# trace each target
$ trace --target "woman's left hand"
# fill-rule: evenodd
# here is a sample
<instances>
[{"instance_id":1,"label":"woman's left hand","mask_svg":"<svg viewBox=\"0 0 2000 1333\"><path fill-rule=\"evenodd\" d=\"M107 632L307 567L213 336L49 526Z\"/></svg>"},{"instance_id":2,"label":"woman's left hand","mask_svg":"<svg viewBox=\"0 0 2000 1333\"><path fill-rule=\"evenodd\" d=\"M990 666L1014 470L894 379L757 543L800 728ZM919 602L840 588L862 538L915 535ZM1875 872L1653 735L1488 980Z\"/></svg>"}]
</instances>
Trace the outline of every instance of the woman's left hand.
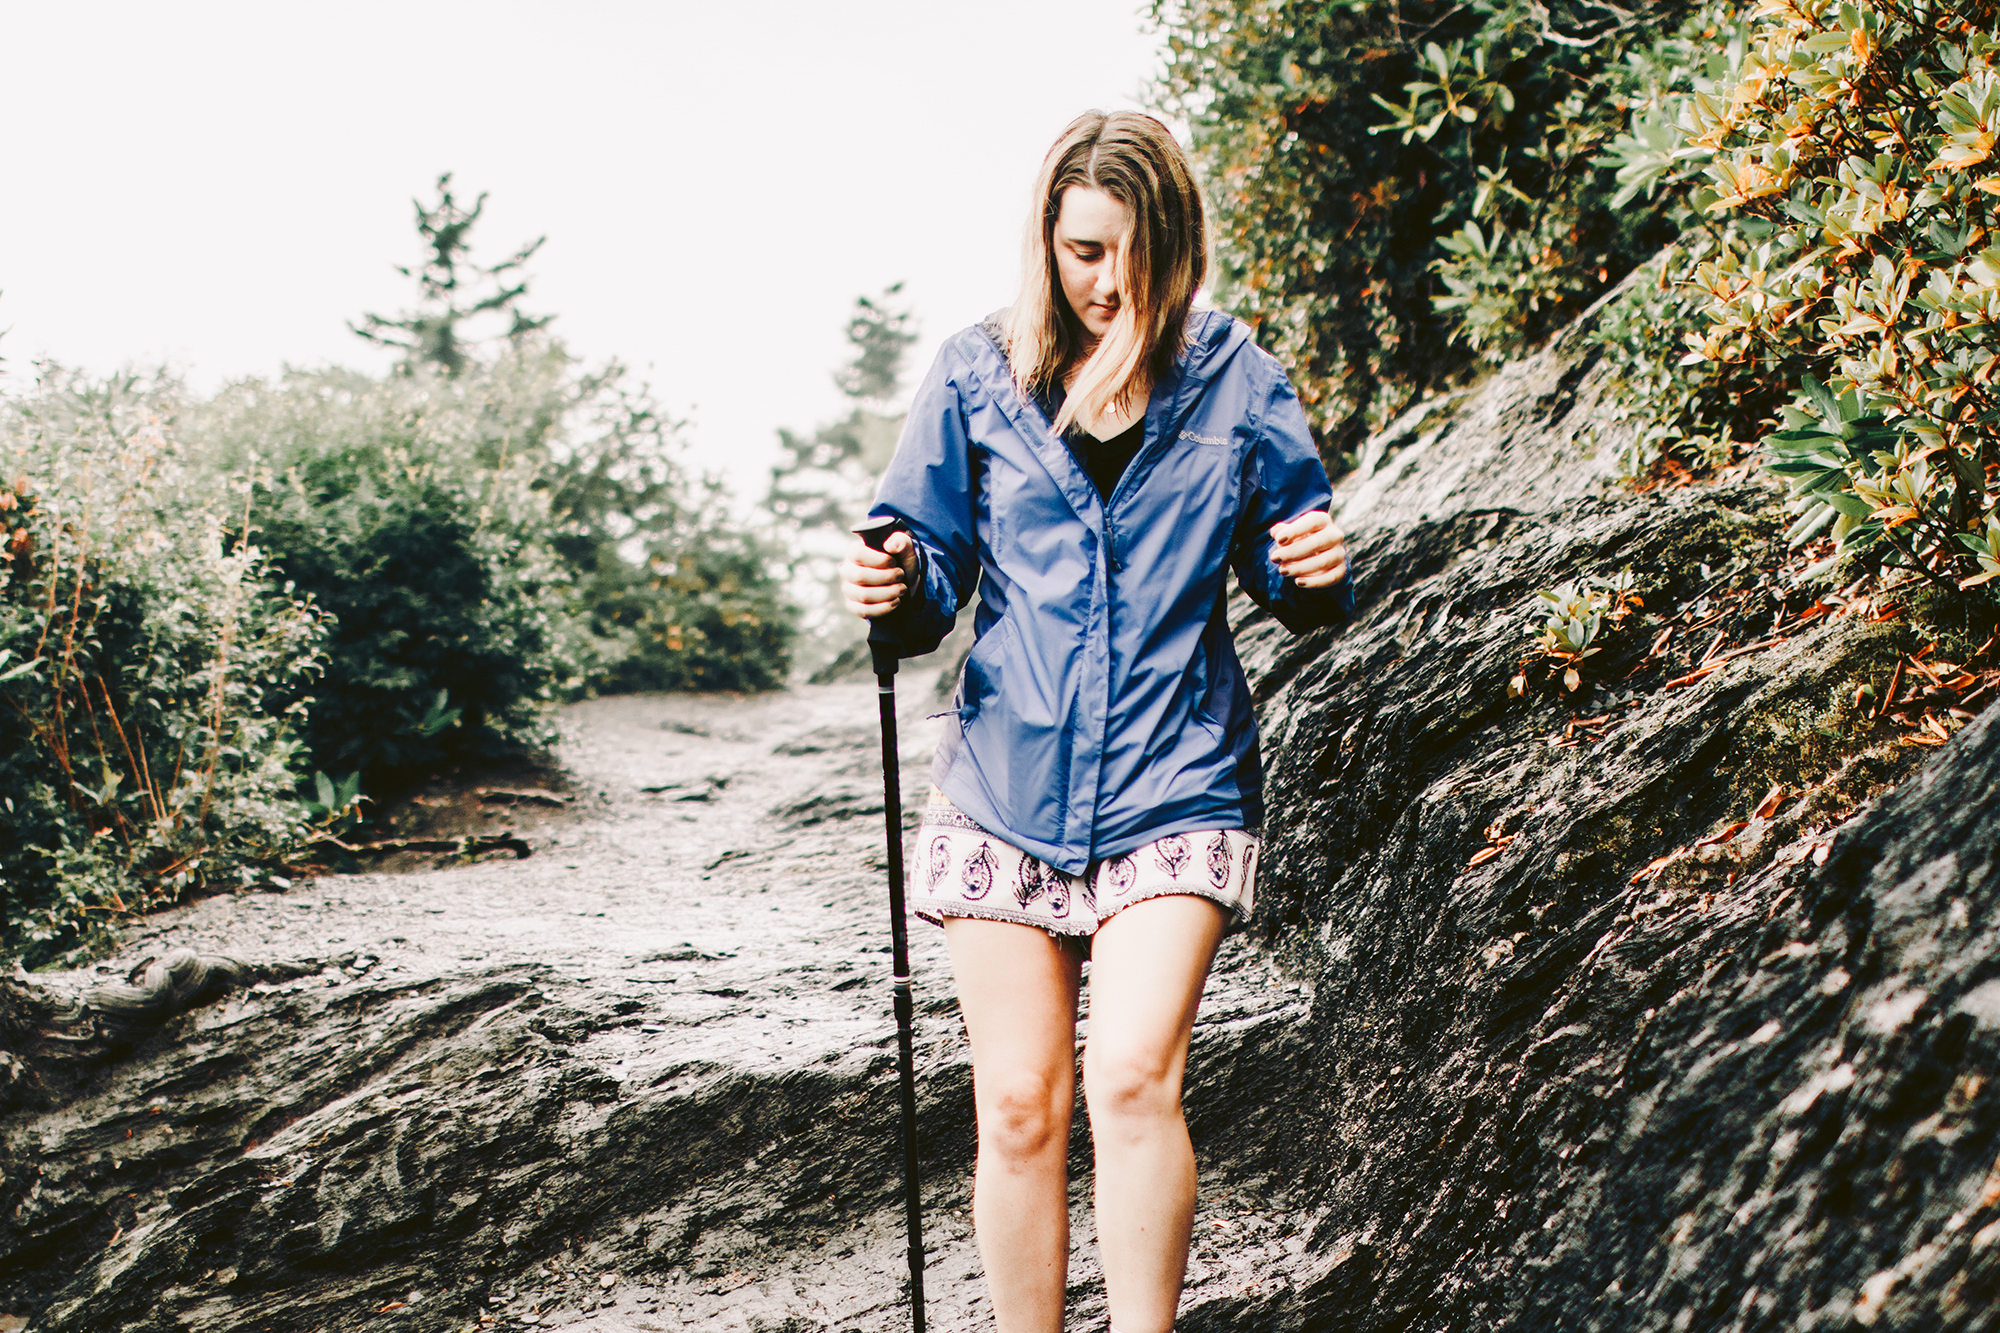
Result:
<instances>
[{"instance_id":1,"label":"woman's left hand","mask_svg":"<svg viewBox=\"0 0 2000 1333\"><path fill-rule=\"evenodd\" d=\"M1280 573L1293 578L1301 587L1314 588L1335 585L1348 574L1344 538L1334 526L1328 513L1322 510L1309 512L1292 520L1276 524L1269 531L1274 542L1273 559Z\"/></svg>"}]
</instances>

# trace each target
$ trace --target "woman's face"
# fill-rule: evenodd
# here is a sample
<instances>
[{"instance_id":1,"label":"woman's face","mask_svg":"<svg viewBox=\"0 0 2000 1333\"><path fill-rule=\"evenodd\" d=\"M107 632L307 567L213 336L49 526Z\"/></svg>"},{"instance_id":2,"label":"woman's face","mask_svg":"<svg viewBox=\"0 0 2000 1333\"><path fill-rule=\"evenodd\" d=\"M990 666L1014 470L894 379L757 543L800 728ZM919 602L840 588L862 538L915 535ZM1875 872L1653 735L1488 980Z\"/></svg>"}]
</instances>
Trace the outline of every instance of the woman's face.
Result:
<instances>
[{"instance_id":1,"label":"woman's face","mask_svg":"<svg viewBox=\"0 0 2000 1333\"><path fill-rule=\"evenodd\" d=\"M1120 309L1122 300L1118 285L1118 275L1131 232L1132 217L1129 208L1098 188L1074 184L1064 191L1053 235L1058 274L1066 300L1093 342L1105 337Z\"/></svg>"}]
</instances>

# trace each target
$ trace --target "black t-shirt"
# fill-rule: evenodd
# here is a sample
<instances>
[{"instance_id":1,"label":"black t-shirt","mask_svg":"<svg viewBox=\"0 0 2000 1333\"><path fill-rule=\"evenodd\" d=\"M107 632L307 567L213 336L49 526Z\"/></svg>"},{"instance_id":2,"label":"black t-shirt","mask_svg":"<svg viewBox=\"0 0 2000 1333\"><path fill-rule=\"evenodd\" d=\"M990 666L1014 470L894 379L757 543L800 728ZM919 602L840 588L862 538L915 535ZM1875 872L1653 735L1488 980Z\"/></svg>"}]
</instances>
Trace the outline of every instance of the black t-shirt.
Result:
<instances>
[{"instance_id":1,"label":"black t-shirt","mask_svg":"<svg viewBox=\"0 0 2000 1333\"><path fill-rule=\"evenodd\" d=\"M1139 451L1144 441L1144 414L1111 439L1100 440L1080 430L1073 431L1065 438L1068 446L1107 503L1127 467Z\"/></svg>"},{"instance_id":2,"label":"black t-shirt","mask_svg":"<svg viewBox=\"0 0 2000 1333\"><path fill-rule=\"evenodd\" d=\"M1104 501L1108 503L1124 472L1144 444L1145 414L1141 414L1133 423L1114 437L1100 440L1074 425L1064 437L1064 442L1093 483ZM1064 389L1058 385L1041 405L1051 421L1060 410L1066 397Z\"/></svg>"}]
</instances>

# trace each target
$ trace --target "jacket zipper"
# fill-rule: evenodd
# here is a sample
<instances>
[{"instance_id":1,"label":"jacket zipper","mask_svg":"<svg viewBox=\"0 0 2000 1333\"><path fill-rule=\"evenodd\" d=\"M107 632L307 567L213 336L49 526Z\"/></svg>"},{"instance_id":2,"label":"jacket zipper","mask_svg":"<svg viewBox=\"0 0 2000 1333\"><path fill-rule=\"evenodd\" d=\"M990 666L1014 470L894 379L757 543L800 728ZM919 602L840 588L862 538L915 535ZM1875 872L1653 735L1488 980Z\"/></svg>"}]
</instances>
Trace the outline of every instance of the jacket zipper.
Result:
<instances>
[{"instance_id":1,"label":"jacket zipper","mask_svg":"<svg viewBox=\"0 0 2000 1333\"><path fill-rule=\"evenodd\" d=\"M1107 562L1112 572L1123 572L1125 565L1120 555L1116 529L1111 516L1112 509L1128 490L1140 484L1164 451L1156 446L1167 436L1163 423L1156 434L1151 430L1155 424L1149 403L1146 419L1150 438L1142 442L1140 450L1121 476L1110 497L1102 503L1107 543ZM1177 369L1174 387L1160 414L1161 423L1174 416L1183 386Z\"/></svg>"}]
</instances>

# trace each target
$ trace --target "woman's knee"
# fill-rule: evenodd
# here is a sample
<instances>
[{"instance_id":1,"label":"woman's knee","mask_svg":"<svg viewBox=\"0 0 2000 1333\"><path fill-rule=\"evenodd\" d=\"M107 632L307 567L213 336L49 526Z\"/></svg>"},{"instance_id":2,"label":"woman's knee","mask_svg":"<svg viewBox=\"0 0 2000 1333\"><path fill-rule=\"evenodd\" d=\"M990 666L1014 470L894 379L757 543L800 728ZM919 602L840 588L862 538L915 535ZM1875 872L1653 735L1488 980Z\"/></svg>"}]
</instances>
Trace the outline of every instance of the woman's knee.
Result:
<instances>
[{"instance_id":1,"label":"woman's knee","mask_svg":"<svg viewBox=\"0 0 2000 1333\"><path fill-rule=\"evenodd\" d=\"M1031 1160L1051 1152L1066 1153L1073 1085L1067 1069L1061 1079L1034 1073L983 1076L975 1072L976 1101L979 1139L982 1151L991 1151L1008 1160Z\"/></svg>"},{"instance_id":2,"label":"woman's knee","mask_svg":"<svg viewBox=\"0 0 2000 1333\"><path fill-rule=\"evenodd\" d=\"M1093 1042L1087 1043L1083 1064L1086 1102L1094 1123L1109 1118L1147 1119L1180 1116L1180 1062L1167 1054Z\"/></svg>"}]
</instances>

